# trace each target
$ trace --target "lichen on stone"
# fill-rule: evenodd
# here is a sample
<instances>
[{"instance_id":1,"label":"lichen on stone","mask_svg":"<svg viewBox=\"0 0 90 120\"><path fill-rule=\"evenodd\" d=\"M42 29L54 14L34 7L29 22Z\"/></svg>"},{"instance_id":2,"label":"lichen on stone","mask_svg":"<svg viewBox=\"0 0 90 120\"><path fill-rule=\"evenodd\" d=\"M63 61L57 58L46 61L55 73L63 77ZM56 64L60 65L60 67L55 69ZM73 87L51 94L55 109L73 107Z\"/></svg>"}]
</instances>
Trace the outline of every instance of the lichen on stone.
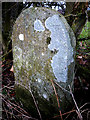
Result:
<instances>
[{"instance_id":1,"label":"lichen on stone","mask_svg":"<svg viewBox=\"0 0 90 120\"><path fill-rule=\"evenodd\" d=\"M35 30L40 32L45 30L45 29L41 21L37 19L36 19L34 23L34 30Z\"/></svg>"},{"instance_id":2,"label":"lichen on stone","mask_svg":"<svg viewBox=\"0 0 90 120\"><path fill-rule=\"evenodd\" d=\"M65 27L64 23L61 20L59 16L60 15L53 15L53 16L46 19L45 24L46 28L50 30L51 32L51 36L50 34L51 39L50 44L49 43L48 48L52 51L58 50L56 51L58 51L57 54L54 55L52 59L51 65L53 69L54 74L58 82L63 81L61 82L66 82L68 78L67 79L68 69L68 65L70 65L70 63L74 61L73 58L73 48L70 44L70 38L68 32Z\"/></svg>"}]
</instances>

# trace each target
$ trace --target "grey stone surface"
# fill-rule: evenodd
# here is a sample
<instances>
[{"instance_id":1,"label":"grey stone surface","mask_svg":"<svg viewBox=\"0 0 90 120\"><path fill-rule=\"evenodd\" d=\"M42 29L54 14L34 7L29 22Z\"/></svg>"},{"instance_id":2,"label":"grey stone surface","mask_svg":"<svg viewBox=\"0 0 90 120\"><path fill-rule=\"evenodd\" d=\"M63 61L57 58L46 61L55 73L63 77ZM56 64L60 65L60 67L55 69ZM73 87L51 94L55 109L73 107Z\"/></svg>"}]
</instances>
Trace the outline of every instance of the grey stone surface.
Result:
<instances>
[{"instance_id":1,"label":"grey stone surface","mask_svg":"<svg viewBox=\"0 0 90 120\"><path fill-rule=\"evenodd\" d=\"M67 22L64 17L57 12L53 10L46 8L28 8L21 13L17 19L13 28L12 38L13 54L14 71L16 88L16 92L18 99L22 101L27 106L33 106L30 100L27 99L31 99L30 93L27 91L31 90L38 104L39 108L41 112L46 118L55 115L53 114L58 114L58 107L55 92L52 85L51 80L55 81L57 84L64 88L64 89L62 89L55 85L58 95L62 109L63 111L67 107L70 101L71 101L70 94L64 90L65 89L67 90L68 90L68 85L70 85L73 83L74 71L74 63L75 47L76 43L75 38L73 32L67 23ZM23 91L22 93L23 90L26 95L27 93L28 98L22 97ZM23 87L21 86L25 86L25 88ZM34 112L34 108L32 108L33 110ZM50 109L52 108L53 110Z\"/></svg>"}]
</instances>

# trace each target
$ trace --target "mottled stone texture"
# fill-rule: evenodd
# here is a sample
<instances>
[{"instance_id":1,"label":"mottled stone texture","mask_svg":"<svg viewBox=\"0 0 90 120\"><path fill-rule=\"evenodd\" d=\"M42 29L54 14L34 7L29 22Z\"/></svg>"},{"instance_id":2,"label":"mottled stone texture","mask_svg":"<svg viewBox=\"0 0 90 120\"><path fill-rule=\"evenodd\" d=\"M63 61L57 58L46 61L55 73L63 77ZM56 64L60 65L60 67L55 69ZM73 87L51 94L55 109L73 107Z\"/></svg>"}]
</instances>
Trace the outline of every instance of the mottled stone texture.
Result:
<instances>
[{"instance_id":1,"label":"mottled stone texture","mask_svg":"<svg viewBox=\"0 0 90 120\"><path fill-rule=\"evenodd\" d=\"M59 114L58 104L56 99L55 92L52 85L51 80L55 81L59 85L63 87L64 89L61 89L55 84L55 85L58 95L59 101L60 99L61 110L64 111L70 103L71 99L70 95L67 91L63 90L66 89L68 90L68 85L73 85L74 69L74 57L75 51L74 53L75 45L75 38L73 32L67 23L64 17L57 12L53 10L46 8L28 8L21 13L17 19L13 28L12 39L13 52L14 70L16 89L16 93L17 99L21 101L24 105L26 109L30 112L33 117L37 116L38 118L38 113L32 97L30 91L32 91L41 114L43 119L49 118Z\"/></svg>"}]
</instances>

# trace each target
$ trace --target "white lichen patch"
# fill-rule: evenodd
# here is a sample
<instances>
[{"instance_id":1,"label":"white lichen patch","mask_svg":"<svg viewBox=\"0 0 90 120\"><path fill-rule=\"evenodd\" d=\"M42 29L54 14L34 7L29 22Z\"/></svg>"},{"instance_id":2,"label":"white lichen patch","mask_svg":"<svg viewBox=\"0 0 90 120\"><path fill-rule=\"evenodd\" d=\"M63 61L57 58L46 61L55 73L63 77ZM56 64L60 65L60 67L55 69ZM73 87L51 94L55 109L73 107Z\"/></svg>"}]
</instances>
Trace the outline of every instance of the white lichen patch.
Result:
<instances>
[{"instance_id":1,"label":"white lichen patch","mask_svg":"<svg viewBox=\"0 0 90 120\"><path fill-rule=\"evenodd\" d=\"M39 77L37 81L40 83L41 83L41 79Z\"/></svg>"},{"instance_id":2,"label":"white lichen patch","mask_svg":"<svg viewBox=\"0 0 90 120\"><path fill-rule=\"evenodd\" d=\"M37 7L35 7L35 10L37 10Z\"/></svg>"},{"instance_id":3,"label":"white lichen patch","mask_svg":"<svg viewBox=\"0 0 90 120\"><path fill-rule=\"evenodd\" d=\"M19 40L23 41L24 39L24 34L19 34Z\"/></svg>"},{"instance_id":4,"label":"white lichen patch","mask_svg":"<svg viewBox=\"0 0 90 120\"><path fill-rule=\"evenodd\" d=\"M47 96L44 92L43 96L46 100L47 98Z\"/></svg>"},{"instance_id":5,"label":"white lichen patch","mask_svg":"<svg viewBox=\"0 0 90 120\"><path fill-rule=\"evenodd\" d=\"M42 56L44 56L44 53L42 51Z\"/></svg>"},{"instance_id":6,"label":"white lichen patch","mask_svg":"<svg viewBox=\"0 0 90 120\"><path fill-rule=\"evenodd\" d=\"M53 57L51 63L52 69L53 67L53 72L57 80L57 82L63 81L61 82L66 82L66 81L68 78L67 73L68 75L68 65L72 64L70 63L73 62L73 49L70 42L70 38L68 33L66 29L64 24L59 17L59 15L53 15L53 16L46 19L45 24L46 28L49 29L50 33L51 32L50 38L51 36L51 40L49 46L48 44L48 48L52 51L57 51L55 55Z\"/></svg>"},{"instance_id":7,"label":"white lichen patch","mask_svg":"<svg viewBox=\"0 0 90 120\"><path fill-rule=\"evenodd\" d=\"M42 23L39 19L36 19L34 23L34 30L41 32L46 30L45 29L45 28Z\"/></svg>"}]
</instances>

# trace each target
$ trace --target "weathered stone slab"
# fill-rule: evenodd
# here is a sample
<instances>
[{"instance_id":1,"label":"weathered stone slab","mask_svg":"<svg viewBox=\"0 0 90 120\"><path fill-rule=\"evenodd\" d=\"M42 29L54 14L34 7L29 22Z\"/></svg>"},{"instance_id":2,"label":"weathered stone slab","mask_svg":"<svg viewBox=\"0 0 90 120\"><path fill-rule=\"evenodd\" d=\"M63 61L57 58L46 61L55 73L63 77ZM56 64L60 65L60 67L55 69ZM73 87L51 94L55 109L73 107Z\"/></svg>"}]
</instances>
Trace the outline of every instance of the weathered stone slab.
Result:
<instances>
[{"instance_id":1,"label":"weathered stone slab","mask_svg":"<svg viewBox=\"0 0 90 120\"><path fill-rule=\"evenodd\" d=\"M14 71L16 88L16 94L18 99L22 102L29 112L33 115L38 116L38 115L34 101L31 94L32 93L35 98L36 102L37 103L43 119L49 118L54 116L55 114L59 114L59 111L56 96L51 81L52 80L59 85L65 89L63 89L60 89L55 83L55 86L57 91L61 106L61 110L64 111L67 107L71 99L70 95L67 91L63 90L68 90L68 85L69 85L73 84L74 70L74 58L75 42L75 38L73 32L67 23L64 17L57 12L53 10L46 8L28 8L21 13L17 19L13 28L12 39L14 67Z\"/></svg>"}]
</instances>

